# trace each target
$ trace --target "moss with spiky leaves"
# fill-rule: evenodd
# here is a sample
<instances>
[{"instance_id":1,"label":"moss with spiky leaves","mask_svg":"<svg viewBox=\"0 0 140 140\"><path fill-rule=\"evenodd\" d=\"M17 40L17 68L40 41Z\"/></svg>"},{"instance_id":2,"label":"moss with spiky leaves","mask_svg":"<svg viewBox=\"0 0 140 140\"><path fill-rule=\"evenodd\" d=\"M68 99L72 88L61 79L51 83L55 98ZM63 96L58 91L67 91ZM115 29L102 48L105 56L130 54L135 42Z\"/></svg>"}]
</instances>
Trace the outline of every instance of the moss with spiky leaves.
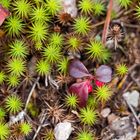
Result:
<instances>
[{"instance_id":1,"label":"moss with spiky leaves","mask_svg":"<svg viewBox=\"0 0 140 140\"><path fill-rule=\"evenodd\" d=\"M118 64L116 67L116 74L120 76L123 76L127 74L128 72L128 68L125 64L121 63L123 64Z\"/></svg>"},{"instance_id":2,"label":"moss with spiky leaves","mask_svg":"<svg viewBox=\"0 0 140 140\"><path fill-rule=\"evenodd\" d=\"M117 0L122 7L127 8L128 8L128 7L131 3L133 1L129 0Z\"/></svg>"},{"instance_id":3,"label":"moss with spiky leaves","mask_svg":"<svg viewBox=\"0 0 140 140\"><path fill-rule=\"evenodd\" d=\"M78 51L82 50L82 44L83 46L82 40L79 36L75 35L71 35L67 36L66 40L67 38L66 43L66 47L68 50L69 51L75 53L76 52L80 52Z\"/></svg>"},{"instance_id":4,"label":"moss with spiky leaves","mask_svg":"<svg viewBox=\"0 0 140 140\"><path fill-rule=\"evenodd\" d=\"M36 70L39 75L43 76L49 74L51 70L51 67L49 63L45 60L41 60L37 62L36 66Z\"/></svg>"},{"instance_id":5,"label":"moss with spiky leaves","mask_svg":"<svg viewBox=\"0 0 140 140\"><path fill-rule=\"evenodd\" d=\"M48 29L47 24L43 24L42 22L35 22L35 24L34 22L30 28L29 26L30 30L31 31L27 31L29 32L29 39L30 37L32 41L36 42L41 41L45 41L47 37L48 31Z\"/></svg>"},{"instance_id":6,"label":"moss with spiky leaves","mask_svg":"<svg viewBox=\"0 0 140 140\"><path fill-rule=\"evenodd\" d=\"M93 109L95 109L97 107L98 103L97 99L92 95L89 95L87 103L87 106Z\"/></svg>"},{"instance_id":7,"label":"moss with spiky leaves","mask_svg":"<svg viewBox=\"0 0 140 140\"><path fill-rule=\"evenodd\" d=\"M64 39L62 34L58 33L52 33L49 37L49 42L50 46L62 47L63 45L63 43Z\"/></svg>"},{"instance_id":8,"label":"moss with spiky leaves","mask_svg":"<svg viewBox=\"0 0 140 140\"><path fill-rule=\"evenodd\" d=\"M84 16L79 16L81 17L77 17L74 22L73 28L75 32L76 33L82 35L87 35L91 28L91 27L90 23L91 25L90 19Z\"/></svg>"},{"instance_id":9,"label":"moss with spiky leaves","mask_svg":"<svg viewBox=\"0 0 140 140\"><path fill-rule=\"evenodd\" d=\"M0 122L0 140L7 140L9 136L10 132L8 125L4 123L1 121Z\"/></svg>"},{"instance_id":10,"label":"moss with spiky leaves","mask_svg":"<svg viewBox=\"0 0 140 140\"><path fill-rule=\"evenodd\" d=\"M65 99L65 103L67 107L74 108L75 109L78 105L78 97L74 94L68 94Z\"/></svg>"},{"instance_id":11,"label":"moss with spiky leaves","mask_svg":"<svg viewBox=\"0 0 140 140\"><path fill-rule=\"evenodd\" d=\"M94 7L93 2L92 0L81 0L78 5L78 6L82 13L88 14L92 12L93 10L93 5Z\"/></svg>"},{"instance_id":12,"label":"moss with spiky leaves","mask_svg":"<svg viewBox=\"0 0 140 140\"><path fill-rule=\"evenodd\" d=\"M0 84L4 84L3 83L6 78L6 76L4 72L2 71L0 71Z\"/></svg>"},{"instance_id":13,"label":"moss with spiky leaves","mask_svg":"<svg viewBox=\"0 0 140 140\"><path fill-rule=\"evenodd\" d=\"M106 85L105 85L101 87L97 87L95 91L95 92L97 99L103 103L105 103L107 100L108 102L112 95L112 92L110 88Z\"/></svg>"},{"instance_id":14,"label":"moss with spiky leaves","mask_svg":"<svg viewBox=\"0 0 140 140\"><path fill-rule=\"evenodd\" d=\"M68 58L63 58L58 64L58 69L62 74L66 75L68 68L68 62L69 62Z\"/></svg>"},{"instance_id":15,"label":"moss with spiky leaves","mask_svg":"<svg viewBox=\"0 0 140 140\"><path fill-rule=\"evenodd\" d=\"M44 49L43 56L45 57L47 61L51 63L55 63L59 61L60 60L62 55L61 56L61 51L59 47L53 46L48 46L48 47Z\"/></svg>"},{"instance_id":16,"label":"moss with spiky leaves","mask_svg":"<svg viewBox=\"0 0 140 140\"><path fill-rule=\"evenodd\" d=\"M11 0L0 0L0 4L2 4L2 6L8 9L10 8Z\"/></svg>"},{"instance_id":17,"label":"moss with spiky leaves","mask_svg":"<svg viewBox=\"0 0 140 140\"><path fill-rule=\"evenodd\" d=\"M12 74L10 75L16 75L19 76L24 74L22 73L24 73L26 69L25 65L25 61L24 61L21 59L13 58L15 59L12 59L8 62L7 67L8 72Z\"/></svg>"},{"instance_id":18,"label":"moss with spiky leaves","mask_svg":"<svg viewBox=\"0 0 140 140\"><path fill-rule=\"evenodd\" d=\"M109 60L111 56L110 52L107 48L106 49L100 41L93 40L95 41L90 41L90 45L89 43L86 49L88 56L89 54L89 59L97 60L97 61L105 63L103 62L105 62Z\"/></svg>"},{"instance_id":19,"label":"moss with spiky leaves","mask_svg":"<svg viewBox=\"0 0 140 140\"><path fill-rule=\"evenodd\" d=\"M0 120L4 120L4 119L6 115L6 113L4 109L0 107Z\"/></svg>"},{"instance_id":20,"label":"moss with spiky leaves","mask_svg":"<svg viewBox=\"0 0 140 140\"><path fill-rule=\"evenodd\" d=\"M45 136L43 136L43 140L55 140L54 132L53 129L49 129L44 133L46 134L42 134Z\"/></svg>"},{"instance_id":21,"label":"moss with spiky leaves","mask_svg":"<svg viewBox=\"0 0 140 140\"><path fill-rule=\"evenodd\" d=\"M97 112L89 107L85 107L87 108L82 108L80 111L80 118L81 122L85 124L86 126L86 124L90 126L95 124L97 121Z\"/></svg>"},{"instance_id":22,"label":"moss with spiky leaves","mask_svg":"<svg viewBox=\"0 0 140 140\"><path fill-rule=\"evenodd\" d=\"M20 111L21 111L23 104L19 96L15 95L10 95L6 98L5 102L5 106L8 112L12 113L10 114L15 114Z\"/></svg>"},{"instance_id":23,"label":"moss with spiky leaves","mask_svg":"<svg viewBox=\"0 0 140 140\"><path fill-rule=\"evenodd\" d=\"M138 19L140 19L140 2L139 5L136 6L135 10L135 14Z\"/></svg>"},{"instance_id":24,"label":"moss with spiky leaves","mask_svg":"<svg viewBox=\"0 0 140 140\"><path fill-rule=\"evenodd\" d=\"M105 10L105 6L102 1L96 1L95 3L94 1L93 7L93 11L94 15L98 16L103 14Z\"/></svg>"},{"instance_id":25,"label":"moss with spiky leaves","mask_svg":"<svg viewBox=\"0 0 140 140\"><path fill-rule=\"evenodd\" d=\"M43 6L36 6L38 7L33 7L32 11L30 15L31 17L31 21L38 22L43 22L51 20L50 19L50 18L47 13L46 8Z\"/></svg>"},{"instance_id":26,"label":"moss with spiky leaves","mask_svg":"<svg viewBox=\"0 0 140 140\"><path fill-rule=\"evenodd\" d=\"M13 9L16 15L20 17L25 18L23 17L27 18L31 10L31 5L28 0L16 0L15 2L14 0L13 7L14 5Z\"/></svg>"},{"instance_id":27,"label":"moss with spiky leaves","mask_svg":"<svg viewBox=\"0 0 140 140\"><path fill-rule=\"evenodd\" d=\"M36 41L34 46L36 50L42 50L43 46L43 43L41 41L37 41L37 43Z\"/></svg>"},{"instance_id":28,"label":"moss with spiky leaves","mask_svg":"<svg viewBox=\"0 0 140 140\"><path fill-rule=\"evenodd\" d=\"M13 75L9 74L11 75L8 75L7 82L8 86L11 87L16 87L19 83L20 81L19 76Z\"/></svg>"},{"instance_id":29,"label":"moss with spiky leaves","mask_svg":"<svg viewBox=\"0 0 140 140\"><path fill-rule=\"evenodd\" d=\"M94 135L90 130L84 129L82 130L80 130L77 134L76 140L95 140L95 136Z\"/></svg>"},{"instance_id":30,"label":"moss with spiky leaves","mask_svg":"<svg viewBox=\"0 0 140 140\"><path fill-rule=\"evenodd\" d=\"M21 34L22 31L23 33L23 29L25 25L24 24L22 20L23 19L18 18L20 17L14 16L10 16L6 22L5 25L5 29L8 35L11 36L20 36Z\"/></svg>"},{"instance_id":31,"label":"moss with spiky leaves","mask_svg":"<svg viewBox=\"0 0 140 140\"><path fill-rule=\"evenodd\" d=\"M49 14L53 16L55 16L61 9L61 1L59 0L46 0L46 9Z\"/></svg>"},{"instance_id":32,"label":"moss with spiky leaves","mask_svg":"<svg viewBox=\"0 0 140 140\"><path fill-rule=\"evenodd\" d=\"M12 58L25 58L28 54L28 49L24 42L21 40L15 40L14 42L9 45L10 49L9 53Z\"/></svg>"},{"instance_id":33,"label":"moss with spiky leaves","mask_svg":"<svg viewBox=\"0 0 140 140\"><path fill-rule=\"evenodd\" d=\"M25 136L29 135L32 130L31 124L27 123L28 122L24 122L20 124L20 128L18 129L20 129L20 133Z\"/></svg>"}]
</instances>

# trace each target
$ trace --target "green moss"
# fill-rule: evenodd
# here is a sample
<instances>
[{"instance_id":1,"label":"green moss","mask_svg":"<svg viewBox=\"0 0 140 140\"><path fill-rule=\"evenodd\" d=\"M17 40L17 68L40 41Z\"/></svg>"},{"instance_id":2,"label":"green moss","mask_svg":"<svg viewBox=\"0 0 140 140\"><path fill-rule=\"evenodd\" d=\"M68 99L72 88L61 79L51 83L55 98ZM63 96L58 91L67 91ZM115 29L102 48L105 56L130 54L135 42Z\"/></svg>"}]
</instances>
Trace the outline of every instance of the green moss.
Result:
<instances>
[{"instance_id":1,"label":"green moss","mask_svg":"<svg viewBox=\"0 0 140 140\"><path fill-rule=\"evenodd\" d=\"M74 94L69 94L69 92L65 99L65 103L67 107L74 108L75 109L78 105L78 97Z\"/></svg>"},{"instance_id":2,"label":"green moss","mask_svg":"<svg viewBox=\"0 0 140 140\"><path fill-rule=\"evenodd\" d=\"M58 64L58 69L62 74L66 75L68 68L68 62L69 62L68 58L63 58Z\"/></svg>"},{"instance_id":3,"label":"green moss","mask_svg":"<svg viewBox=\"0 0 140 140\"><path fill-rule=\"evenodd\" d=\"M59 47L53 46L48 46L48 47L44 49L43 55L46 59L47 61L51 63L55 63L59 61L60 61L62 54L61 56L61 51Z\"/></svg>"},{"instance_id":4,"label":"green moss","mask_svg":"<svg viewBox=\"0 0 140 140\"><path fill-rule=\"evenodd\" d=\"M123 63L116 66L116 74L119 76L123 76L127 74L128 72L128 67L124 64Z\"/></svg>"},{"instance_id":5,"label":"green moss","mask_svg":"<svg viewBox=\"0 0 140 140\"><path fill-rule=\"evenodd\" d=\"M50 21L50 17L48 15L45 7L43 6L36 6L38 7L33 7L33 8L30 15L31 17L31 21L37 22L41 22Z\"/></svg>"},{"instance_id":6,"label":"green moss","mask_svg":"<svg viewBox=\"0 0 140 140\"><path fill-rule=\"evenodd\" d=\"M11 0L0 0L0 4L2 4L2 6L8 9L10 8Z\"/></svg>"},{"instance_id":7,"label":"green moss","mask_svg":"<svg viewBox=\"0 0 140 140\"><path fill-rule=\"evenodd\" d=\"M103 103L107 101L109 101L110 97L111 99L112 93L112 92L110 88L106 85L105 85L101 87L97 87L97 90L96 88L95 92L97 99Z\"/></svg>"},{"instance_id":8,"label":"green moss","mask_svg":"<svg viewBox=\"0 0 140 140\"><path fill-rule=\"evenodd\" d=\"M128 6L133 2L130 0L117 0L122 7L127 8L128 8Z\"/></svg>"},{"instance_id":9,"label":"green moss","mask_svg":"<svg viewBox=\"0 0 140 140\"><path fill-rule=\"evenodd\" d=\"M49 42L50 46L62 47L63 45L63 43L64 39L62 34L58 33L52 33L49 37Z\"/></svg>"},{"instance_id":10,"label":"green moss","mask_svg":"<svg viewBox=\"0 0 140 140\"><path fill-rule=\"evenodd\" d=\"M53 16L57 14L61 9L61 1L59 0L46 0L46 9L49 14Z\"/></svg>"},{"instance_id":11,"label":"green moss","mask_svg":"<svg viewBox=\"0 0 140 140\"><path fill-rule=\"evenodd\" d=\"M15 40L12 44L8 45L10 46L10 50L9 53L12 58L25 58L28 54L28 48L25 43L21 40Z\"/></svg>"},{"instance_id":12,"label":"green moss","mask_svg":"<svg viewBox=\"0 0 140 140\"><path fill-rule=\"evenodd\" d=\"M4 120L4 119L6 115L6 114L5 110L1 107L0 108L0 121L3 120Z\"/></svg>"},{"instance_id":13,"label":"green moss","mask_svg":"<svg viewBox=\"0 0 140 140\"><path fill-rule=\"evenodd\" d=\"M7 140L9 136L10 133L8 125L2 122L0 122L0 140Z\"/></svg>"},{"instance_id":14,"label":"green moss","mask_svg":"<svg viewBox=\"0 0 140 140\"><path fill-rule=\"evenodd\" d=\"M25 136L29 135L32 130L31 124L27 123L28 122L24 122L20 124L20 130L21 134L23 134Z\"/></svg>"},{"instance_id":15,"label":"green moss","mask_svg":"<svg viewBox=\"0 0 140 140\"><path fill-rule=\"evenodd\" d=\"M32 41L36 42L41 41L45 41L47 37L48 32L48 28L47 24L43 24L42 22L35 22L35 24L34 22L30 28L29 26L30 30L29 32L28 30L29 34L29 39L30 37Z\"/></svg>"},{"instance_id":16,"label":"green moss","mask_svg":"<svg viewBox=\"0 0 140 140\"><path fill-rule=\"evenodd\" d=\"M10 75L14 75L19 76L24 74L22 73L24 73L26 69L25 65L25 61L24 61L21 59L13 58L15 59L12 59L8 62L7 67L8 72L12 74Z\"/></svg>"},{"instance_id":17,"label":"green moss","mask_svg":"<svg viewBox=\"0 0 140 140\"><path fill-rule=\"evenodd\" d=\"M93 10L93 5L94 7L93 2L92 0L81 0L78 5L78 6L82 13L88 14L92 12Z\"/></svg>"},{"instance_id":18,"label":"green moss","mask_svg":"<svg viewBox=\"0 0 140 140\"><path fill-rule=\"evenodd\" d=\"M15 114L20 111L21 111L23 104L20 98L21 97L19 97L16 95L11 95L7 97L5 101L5 106L7 110L8 111L13 114Z\"/></svg>"},{"instance_id":19,"label":"green moss","mask_svg":"<svg viewBox=\"0 0 140 140\"><path fill-rule=\"evenodd\" d=\"M15 2L14 0L13 7L14 5L13 9L16 15L23 18L25 17L26 19L31 11L31 7L32 9L31 5L28 0L16 0Z\"/></svg>"},{"instance_id":20,"label":"green moss","mask_svg":"<svg viewBox=\"0 0 140 140\"><path fill-rule=\"evenodd\" d=\"M135 10L135 14L138 19L140 19L140 2L139 5L136 6Z\"/></svg>"},{"instance_id":21,"label":"green moss","mask_svg":"<svg viewBox=\"0 0 140 140\"><path fill-rule=\"evenodd\" d=\"M83 107L80 111L80 119L82 123L92 126L93 125L97 122L97 112L92 109L88 107L84 108Z\"/></svg>"},{"instance_id":22,"label":"green moss","mask_svg":"<svg viewBox=\"0 0 140 140\"><path fill-rule=\"evenodd\" d=\"M36 70L39 75L44 76L50 73L51 69L51 68L50 64L46 61L45 60L41 60L37 62L36 66Z\"/></svg>"},{"instance_id":23,"label":"green moss","mask_svg":"<svg viewBox=\"0 0 140 140\"><path fill-rule=\"evenodd\" d=\"M89 18L88 17L80 16L82 17L77 17L74 22L73 29L75 33L82 35L87 35L90 30L90 25L91 23Z\"/></svg>"},{"instance_id":24,"label":"green moss","mask_svg":"<svg viewBox=\"0 0 140 140\"><path fill-rule=\"evenodd\" d=\"M13 75L9 74L11 75L8 75L7 82L8 86L11 87L16 87L19 83L20 81L19 76Z\"/></svg>"},{"instance_id":25,"label":"green moss","mask_svg":"<svg viewBox=\"0 0 140 140\"><path fill-rule=\"evenodd\" d=\"M95 140L96 139L94 135L91 131L85 129L80 131L77 133L77 135L76 140Z\"/></svg>"},{"instance_id":26,"label":"green moss","mask_svg":"<svg viewBox=\"0 0 140 140\"><path fill-rule=\"evenodd\" d=\"M24 24L22 20L23 19L18 18L20 17L14 16L10 16L6 22L5 25L5 29L8 35L11 36L20 36L21 34L22 31L23 33L23 29L25 25Z\"/></svg>"},{"instance_id":27,"label":"green moss","mask_svg":"<svg viewBox=\"0 0 140 140\"><path fill-rule=\"evenodd\" d=\"M97 16L104 14L105 10L105 6L102 1L99 0L99 1L94 2L93 7L93 13Z\"/></svg>"},{"instance_id":28,"label":"green moss","mask_svg":"<svg viewBox=\"0 0 140 140\"><path fill-rule=\"evenodd\" d=\"M99 62L105 62L109 60L111 56L110 52L107 48L103 46L103 44L99 41L93 40L95 41L91 41L90 44L88 44L87 48L86 48L88 56L89 59L93 59L93 61L96 60Z\"/></svg>"},{"instance_id":29,"label":"green moss","mask_svg":"<svg viewBox=\"0 0 140 140\"><path fill-rule=\"evenodd\" d=\"M66 49L67 47L68 51L73 52L73 53L78 52L82 49L82 44L83 46L82 40L79 36L75 35L69 35L66 39Z\"/></svg>"}]
</instances>

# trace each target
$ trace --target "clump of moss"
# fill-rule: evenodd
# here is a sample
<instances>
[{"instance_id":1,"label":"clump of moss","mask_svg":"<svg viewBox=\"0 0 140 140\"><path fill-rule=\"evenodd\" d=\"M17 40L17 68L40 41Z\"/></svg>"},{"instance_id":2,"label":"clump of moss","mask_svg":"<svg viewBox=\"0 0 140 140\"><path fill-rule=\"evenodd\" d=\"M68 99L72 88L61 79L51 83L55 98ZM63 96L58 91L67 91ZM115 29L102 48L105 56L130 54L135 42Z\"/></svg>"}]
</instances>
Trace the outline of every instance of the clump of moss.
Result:
<instances>
[{"instance_id":1,"label":"clump of moss","mask_svg":"<svg viewBox=\"0 0 140 140\"><path fill-rule=\"evenodd\" d=\"M9 136L10 132L8 125L3 122L0 121L0 139L3 140L7 140Z\"/></svg>"},{"instance_id":2,"label":"clump of moss","mask_svg":"<svg viewBox=\"0 0 140 140\"><path fill-rule=\"evenodd\" d=\"M66 59L65 56L58 64L58 69L62 74L66 75L68 69L68 65L69 61L67 57Z\"/></svg>"},{"instance_id":3,"label":"clump of moss","mask_svg":"<svg viewBox=\"0 0 140 140\"><path fill-rule=\"evenodd\" d=\"M89 44L88 45L86 49L87 53L87 54L89 57L88 58L93 60L97 60L99 62L103 62L104 63L108 61L110 59L111 55L109 50L103 46L103 45L100 41L94 40L89 42L91 43Z\"/></svg>"},{"instance_id":4,"label":"clump of moss","mask_svg":"<svg viewBox=\"0 0 140 140\"><path fill-rule=\"evenodd\" d=\"M41 23L43 22L34 22L36 23L32 23L32 26L28 28L31 30L28 31L29 35L28 35L31 40L35 42L41 41L45 41L47 37L48 31L48 25L46 24Z\"/></svg>"},{"instance_id":5,"label":"clump of moss","mask_svg":"<svg viewBox=\"0 0 140 140\"><path fill-rule=\"evenodd\" d=\"M81 49L82 51L83 45L82 39L77 35L73 34L71 35L67 35L66 40L66 47L69 52L74 52L72 53L79 52Z\"/></svg>"},{"instance_id":6,"label":"clump of moss","mask_svg":"<svg viewBox=\"0 0 140 140\"><path fill-rule=\"evenodd\" d=\"M39 75L44 76L50 73L51 67L49 63L45 60L39 60L36 65L36 70Z\"/></svg>"},{"instance_id":7,"label":"clump of moss","mask_svg":"<svg viewBox=\"0 0 140 140\"><path fill-rule=\"evenodd\" d=\"M93 10L94 4L93 6L93 1L91 0L81 0L78 5L78 6L82 13L88 14L92 12Z\"/></svg>"},{"instance_id":8,"label":"clump of moss","mask_svg":"<svg viewBox=\"0 0 140 140\"><path fill-rule=\"evenodd\" d=\"M94 135L90 130L84 129L82 130L80 130L77 134L77 135L76 139L79 140L95 140L96 139Z\"/></svg>"},{"instance_id":9,"label":"clump of moss","mask_svg":"<svg viewBox=\"0 0 140 140\"><path fill-rule=\"evenodd\" d=\"M90 125L94 125L97 121L97 112L94 110L88 107L84 108L83 107L80 111L80 118L81 122L85 124L86 126L86 124L92 126Z\"/></svg>"},{"instance_id":10,"label":"clump of moss","mask_svg":"<svg viewBox=\"0 0 140 140\"><path fill-rule=\"evenodd\" d=\"M119 76L123 76L127 74L128 72L128 67L124 64L123 63L116 66L116 74Z\"/></svg>"},{"instance_id":11,"label":"clump of moss","mask_svg":"<svg viewBox=\"0 0 140 140\"><path fill-rule=\"evenodd\" d=\"M19 76L15 75L10 75L12 74L8 75L7 82L8 86L11 87L16 87L19 83L20 81Z\"/></svg>"},{"instance_id":12,"label":"clump of moss","mask_svg":"<svg viewBox=\"0 0 140 140\"><path fill-rule=\"evenodd\" d=\"M51 63L55 63L59 61L60 60L62 55L61 56L61 51L59 47L52 45L50 46L46 46L48 47L44 49L43 55L46 60Z\"/></svg>"},{"instance_id":13,"label":"clump of moss","mask_svg":"<svg viewBox=\"0 0 140 140\"><path fill-rule=\"evenodd\" d=\"M48 15L45 7L41 5L42 6L33 7L32 11L30 15L31 19L31 21L36 22L42 22L45 24L47 23L44 23L45 22L50 20L50 19L49 15Z\"/></svg>"},{"instance_id":14,"label":"clump of moss","mask_svg":"<svg viewBox=\"0 0 140 140\"><path fill-rule=\"evenodd\" d=\"M11 95L7 97L5 101L5 106L8 112L12 113L10 114L15 114L20 111L21 111L23 104L20 98L21 97L19 97L16 95Z\"/></svg>"},{"instance_id":15,"label":"clump of moss","mask_svg":"<svg viewBox=\"0 0 140 140\"><path fill-rule=\"evenodd\" d=\"M10 74L11 72L11 75L14 75L19 76L24 74L22 73L24 73L26 69L25 65L25 61L24 61L21 59L14 58L10 60L7 65L7 69Z\"/></svg>"},{"instance_id":16,"label":"clump of moss","mask_svg":"<svg viewBox=\"0 0 140 140\"><path fill-rule=\"evenodd\" d=\"M11 0L0 0L0 4L2 4L2 6L8 9L10 8Z\"/></svg>"},{"instance_id":17,"label":"clump of moss","mask_svg":"<svg viewBox=\"0 0 140 140\"><path fill-rule=\"evenodd\" d=\"M16 15L20 17L25 18L23 17L27 18L31 10L31 5L28 0L16 0L18 1L14 1L13 6L14 6L13 9Z\"/></svg>"},{"instance_id":18,"label":"clump of moss","mask_svg":"<svg viewBox=\"0 0 140 140\"><path fill-rule=\"evenodd\" d=\"M9 53L11 57L16 58L21 58L19 59L24 58L28 55L28 49L25 43L21 40L16 40L8 46L10 47Z\"/></svg>"},{"instance_id":19,"label":"clump of moss","mask_svg":"<svg viewBox=\"0 0 140 140\"><path fill-rule=\"evenodd\" d=\"M93 11L94 15L99 16L103 14L104 14L105 8L105 6L101 0L97 0L99 1L95 1L93 5Z\"/></svg>"},{"instance_id":20,"label":"clump of moss","mask_svg":"<svg viewBox=\"0 0 140 140\"><path fill-rule=\"evenodd\" d=\"M66 106L70 107L71 108L76 108L78 105L78 97L74 94L68 94L65 99L65 102Z\"/></svg>"},{"instance_id":21,"label":"clump of moss","mask_svg":"<svg viewBox=\"0 0 140 140\"><path fill-rule=\"evenodd\" d=\"M91 28L91 27L90 23L91 25L90 19L84 16L79 16L81 17L77 17L74 22L73 29L75 32L76 33L82 35L87 35Z\"/></svg>"},{"instance_id":22,"label":"clump of moss","mask_svg":"<svg viewBox=\"0 0 140 140\"><path fill-rule=\"evenodd\" d=\"M57 0L58 1L54 0L46 0L46 9L49 14L53 16L55 16L61 9L61 1Z\"/></svg>"},{"instance_id":23,"label":"clump of moss","mask_svg":"<svg viewBox=\"0 0 140 140\"><path fill-rule=\"evenodd\" d=\"M107 101L109 101L110 97L111 99L112 93L112 92L110 88L106 85L103 86L99 87L97 87L97 90L96 88L95 92L97 99L103 103Z\"/></svg>"},{"instance_id":24,"label":"clump of moss","mask_svg":"<svg viewBox=\"0 0 140 140\"><path fill-rule=\"evenodd\" d=\"M22 20L22 19L19 18L19 17L12 15L14 16L10 16L7 20L5 24L5 29L8 35L12 37L13 36L20 36L21 34L22 31L23 33L23 29L25 25Z\"/></svg>"}]
</instances>

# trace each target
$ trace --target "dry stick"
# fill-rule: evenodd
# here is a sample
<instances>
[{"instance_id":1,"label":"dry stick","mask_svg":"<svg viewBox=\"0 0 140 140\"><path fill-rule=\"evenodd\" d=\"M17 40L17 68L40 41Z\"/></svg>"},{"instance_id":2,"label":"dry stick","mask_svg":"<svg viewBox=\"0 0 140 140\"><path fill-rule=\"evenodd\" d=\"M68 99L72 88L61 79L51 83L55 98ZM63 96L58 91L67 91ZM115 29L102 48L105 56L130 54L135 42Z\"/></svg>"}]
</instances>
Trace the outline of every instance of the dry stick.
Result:
<instances>
[{"instance_id":1,"label":"dry stick","mask_svg":"<svg viewBox=\"0 0 140 140\"><path fill-rule=\"evenodd\" d=\"M27 107L29 103L31 97L36 86L40 78L41 77L37 77L37 78L33 86L32 87L32 88L27 99L24 110L26 112Z\"/></svg>"},{"instance_id":2,"label":"dry stick","mask_svg":"<svg viewBox=\"0 0 140 140\"><path fill-rule=\"evenodd\" d=\"M43 123L46 117L46 114L44 114L46 112L43 112L43 118L42 116L41 122L40 120L41 125L39 125L36 131L32 140L35 140L43 125Z\"/></svg>"},{"instance_id":3,"label":"dry stick","mask_svg":"<svg viewBox=\"0 0 140 140\"><path fill-rule=\"evenodd\" d=\"M106 18L103 31L102 36L102 43L105 44L106 43L107 35L108 30L111 18L111 14L113 5L113 0L110 0L109 3L109 5Z\"/></svg>"}]
</instances>

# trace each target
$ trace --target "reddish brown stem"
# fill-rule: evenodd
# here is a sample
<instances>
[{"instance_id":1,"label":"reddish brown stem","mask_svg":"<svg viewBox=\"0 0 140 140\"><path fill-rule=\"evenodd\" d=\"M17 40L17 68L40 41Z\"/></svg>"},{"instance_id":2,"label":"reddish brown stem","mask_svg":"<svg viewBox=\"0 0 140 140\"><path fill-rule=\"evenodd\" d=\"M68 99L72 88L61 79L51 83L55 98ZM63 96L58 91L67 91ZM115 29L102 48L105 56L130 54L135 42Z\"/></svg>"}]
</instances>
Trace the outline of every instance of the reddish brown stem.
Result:
<instances>
[{"instance_id":1,"label":"reddish brown stem","mask_svg":"<svg viewBox=\"0 0 140 140\"><path fill-rule=\"evenodd\" d=\"M113 0L110 0L109 3L107 14L105 22L103 31L102 36L102 43L105 45L107 37L107 34L110 22L111 18L111 14L113 5Z\"/></svg>"}]
</instances>

